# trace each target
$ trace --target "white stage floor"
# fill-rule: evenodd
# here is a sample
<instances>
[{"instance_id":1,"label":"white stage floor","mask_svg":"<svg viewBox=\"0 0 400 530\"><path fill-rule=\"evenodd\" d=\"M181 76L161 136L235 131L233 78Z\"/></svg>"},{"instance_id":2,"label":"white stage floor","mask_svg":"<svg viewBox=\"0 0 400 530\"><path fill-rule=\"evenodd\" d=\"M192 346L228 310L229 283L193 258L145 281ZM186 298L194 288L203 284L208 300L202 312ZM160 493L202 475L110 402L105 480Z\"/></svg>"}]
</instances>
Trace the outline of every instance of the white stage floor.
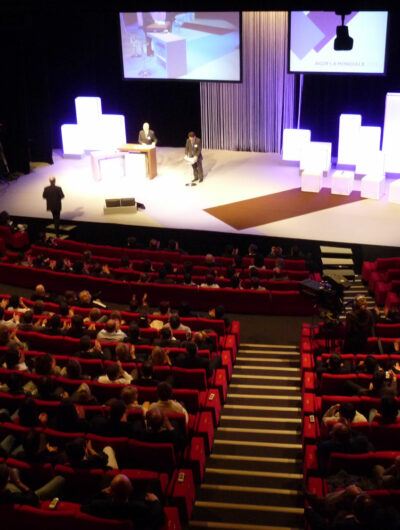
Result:
<instances>
[{"instance_id":1,"label":"white stage floor","mask_svg":"<svg viewBox=\"0 0 400 530\"><path fill-rule=\"evenodd\" d=\"M51 217L45 209L42 191L53 174L66 195L63 203L62 220L115 223L120 224L252 234L351 243L396 246L400 246L400 235L397 224L400 218L400 205L388 203L387 194L379 201L364 200L239 231L204 211L208 208L280 192L300 187L299 168L283 163L279 154L203 150L205 178L203 182L195 187L184 186L192 179L191 168L183 160L184 149L159 147L157 153L159 175L153 180L131 177L108 179L98 182L92 178L89 155L79 159L63 159L58 150L53 153L54 165L37 167L31 173L0 187L0 210L6 209L11 215L34 217ZM104 199L118 197L133 197L147 208L134 214L103 215ZM330 175L325 180L324 187L330 188ZM360 190L360 180L355 181L355 189ZM391 179L386 179L387 190Z\"/></svg>"}]
</instances>

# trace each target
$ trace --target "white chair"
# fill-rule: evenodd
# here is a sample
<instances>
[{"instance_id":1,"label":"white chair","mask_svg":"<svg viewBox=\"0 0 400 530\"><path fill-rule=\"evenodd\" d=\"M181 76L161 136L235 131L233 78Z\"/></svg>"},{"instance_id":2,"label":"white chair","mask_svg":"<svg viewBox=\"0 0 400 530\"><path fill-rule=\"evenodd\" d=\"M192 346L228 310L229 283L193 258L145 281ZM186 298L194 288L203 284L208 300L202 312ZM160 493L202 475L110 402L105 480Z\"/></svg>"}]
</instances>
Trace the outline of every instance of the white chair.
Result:
<instances>
[{"instance_id":1,"label":"white chair","mask_svg":"<svg viewBox=\"0 0 400 530\"><path fill-rule=\"evenodd\" d=\"M317 193L321 190L323 182L323 171L318 171L312 170L308 171L304 170L301 176L301 190L305 192L312 192Z\"/></svg>"},{"instance_id":2,"label":"white chair","mask_svg":"<svg viewBox=\"0 0 400 530\"><path fill-rule=\"evenodd\" d=\"M334 194L345 195L349 195L353 191L354 179L354 172L350 171L336 170L332 175L331 193Z\"/></svg>"},{"instance_id":3,"label":"white chair","mask_svg":"<svg viewBox=\"0 0 400 530\"><path fill-rule=\"evenodd\" d=\"M397 179L397 180L391 183L389 187L389 202L400 204L400 179Z\"/></svg>"},{"instance_id":4,"label":"white chair","mask_svg":"<svg viewBox=\"0 0 400 530\"><path fill-rule=\"evenodd\" d=\"M378 200L384 195L385 189L385 176L382 174L367 174L361 181L361 197L366 198Z\"/></svg>"}]
</instances>

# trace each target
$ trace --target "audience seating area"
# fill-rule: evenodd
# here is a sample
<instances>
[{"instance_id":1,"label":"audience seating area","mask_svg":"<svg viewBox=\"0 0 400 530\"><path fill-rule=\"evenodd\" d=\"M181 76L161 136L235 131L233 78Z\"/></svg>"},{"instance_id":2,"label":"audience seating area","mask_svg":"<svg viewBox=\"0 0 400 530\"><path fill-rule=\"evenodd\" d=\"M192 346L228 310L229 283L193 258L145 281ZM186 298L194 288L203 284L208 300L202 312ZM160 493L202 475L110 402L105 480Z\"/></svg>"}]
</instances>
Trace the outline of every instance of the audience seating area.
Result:
<instances>
[{"instance_id":1,"label":"audience seating area","mask_svg":"<svg viewBox=\"0 0 400 530\"><path fill-rule=\"evenodd\" d=\"M373 355L383 369L387 370L396 362L400 361L400 355L394 350L394 343L400 336L400 326L393 324L376 324L375 329L376 336L368 339L367 350L358 354L341 354L342 343L341 338L330 345L330 353L321 353L328 348L326 343L319 334L322 325L303 324L301 338L301 364L303 407L303 430L304 486L308 494L322 497L335 490L329 483L329 478L340 471L359 477L364 476L371 477L374 466L379 465L387 468L393 464L396 457L400 455L400 423L384 424L376 421L368 422L351 423L350 427L353 433L365 436L372 445L369 450L356 453L342 452L331 452L328 457L318 449L322 441L330 439L333 422L322 420L324 413L336 404L352 403L356 410L368 419L371 409L380 410L381 399L364 395L351 395L346 391L348 382L352 380L367 391L373 375L357 372L355 367L369 355ZM327 373L323 371L318 376L316 369L322 361L327 361L332 351L340 354L342 360L349 368L349 373ZM384 505L399 506L399 490L383 489L367 490L371 496ZM397 373L397 394L400 390L400 375ZM370 274L371 270L368 266L364 268L364 274ZM397 403L400 407L400 398L396 397ZM377 346L380 340L382 350ZM310 506L306 498L306 508Z\"/></svg>"},{"instance_id":2,"label":"audience seating area","mask_svg":"<svg viewBox=\"0 0 400 530\"><path fill-rule=\"evenodd\" d=\"M400 301L400 258L379 258L374 262L364 262L362 269L362 278L364 282L368 284L368 288L374 296L378 305L385 305L386 308L391 309L399 307Z\"/></svg>"},{"instance_id":3,"label":"audience seating area","mask_svg":"<svg viewBox=\"0 0 400 530\"><path fill-rule=\"evenodd\" d=\"M80 437L90 440L94 449L99 450L107 446L113 447L119 467L136 485L148 487L159 496L165 507L166 522L164 528L170 530L179 530L190 518L195 495L195 486L201 483L204 473L206 456L211 450L215 428L219 423L221 407L224 401L240 341L240 325L233 321L227 329L224 321L204 318L182 318L181 322L193 331L208 329L212 349L198 351L200 356L208 359L221 355L222 365L208 380L204 369L185 369L173 366L154 366L152 378L163 381L172 376L174 383L173 398L183 404L189 415L188 426L183 415L167 414L187 435L188 444L183 451L176 451L172 444L153 444L130 438L111 438L88 432L73 433L57 431L47 426L35 428L45 434L50 443L62 448L67 441ZM65 477L70 495L67 499L62 499L56 511L49 510L48 502L41 503L40 507L16 506L12 509L2 510L2 520L7 527L7 520L15 527L24 527L27 520L43 529L86 528L127 530L134 528L130 522L99 519L80 512L81 499L73 497L74 485L79 485L79 491L93 492L105 477L115 475L117 471L74 469L65 465L35 464L9 457L0 461L20 470L24 480L34 488L57 475ZM56 386L61 386L70 396L84 381L100 404L83 406L86 418L108 414L108 399L119 397L125 384L104 384L96 380L114 360L79 359L83 372L89 379L71 379L55 375L51 376ZM50 353L61 369L80 348L79 339L62 336L49 336L36 331L19 331L15 332L19 340L28 345L28 349L21 351L29 367L37 357ZM16 411L25 399L25 394L17 395L0 391L0 408L8 409L10 413ZM31 429L21 426L17 420L0 422L0 440L13 433L19 436ZM138 403L157 401L157 388L138 386ZM57 411L60 401L45 401L34 398L38 409L52 417ZM30 371L19 372L23 384L37 381L42 377ZM126 323L121 329L127 328L129 323L139 319L140 314L121 311L121 316ZM152 340L159 336L158 330L151 328L141 328L141 337ZM7 382L14 371L2 366L0 370L0 383ZM137 356L150 354L153 346L137 345L134 350ZM128 372L141 367L141 362L133 360L121 366ZM30 275L33 269L23 268L22 276L31 277L27 283L32 287L39 279L38 275L34 281ZM45 302L45 310L57 314L59 305ZM135 410L128 413L144 424L143 412ZM87 316L90 310L74 306L73 313ZM169 348L170 359L186 350L180 348ZM107 341L100 344L113 352L117 343ZM156 319L167 322L168 316L149 315L149 321ZM186 332L174 331L176 338L186 339ZM4 311L4 320L11 319L15 311ZM33 301L22 299L27 307L32 306ZM0 349L1 356L9 349L3 345ZM87 289L90 278L82 277ZM110 316L111 310L102 310L103 315ZM54 285L44 280L50 291ZM36 271L43 274L55 274L48 271ZM104 328L104 324L96 324L96 329ZM35 316L36 321L49 317ZM68 288L63 281L61 290ZM1 300L9 295L0 295Z\"/></svg>"},{"instance_id":4,"label":"audience seating area","mask_svg":"<svg viewBox=\"0 0 400 530\"><path fill-rule=\"evenodd\" d=\"M133 249L89 244L66 240L55 240L55 246L51 247L32 245L27 254L34 257L39 255L54 260L61 258L75 262L83 259L83 253L89 250L92 254L92 262L108 266L113 279L71 273L57 272L48 269L22 266L15 263L19 255L8 251L0 266L0 280L7 284L29 287L38 283L44 283L47 289L54 292L61 292L67 289L77 290L88 289L93 292L101 291L103 300L111 302L128 303L134 293L139 298L146 292L154 305L167 298L175 308L184 301L189 303L195 310L206 310L217 305L223 305L228 312L280 315L308 315L313 313L313 302L299 294L298 282L310 277L319 280L320 276L305 269L305 260L285 259L282 275L287 280L273 280L273 270L276 263L275 259L264 259L264 268L259 268L257 272L262 290L250 289L249 267L253 262L252 258L244 257L240 268L235 269L242 282L242 289L230 287L230 279L226 276L227 268L234 265L234 258L216 256L211 268L206 263L206 256L156 250ZM163 266L165 261L171 262L175 273L166 276L168 282L157 283L158 270ZM189 260L193 266L192 279L193 285L183 285L183 266ZM210 269L216 273L215 281L221 288L198 287L206 281L206 276ZM153 272L148 273L149 282L141 283L139 278L143 273L145 260L151 260ZM130 267L121 268L121 259L124 255L130 259Z\"/></svg>"}]
</instances>

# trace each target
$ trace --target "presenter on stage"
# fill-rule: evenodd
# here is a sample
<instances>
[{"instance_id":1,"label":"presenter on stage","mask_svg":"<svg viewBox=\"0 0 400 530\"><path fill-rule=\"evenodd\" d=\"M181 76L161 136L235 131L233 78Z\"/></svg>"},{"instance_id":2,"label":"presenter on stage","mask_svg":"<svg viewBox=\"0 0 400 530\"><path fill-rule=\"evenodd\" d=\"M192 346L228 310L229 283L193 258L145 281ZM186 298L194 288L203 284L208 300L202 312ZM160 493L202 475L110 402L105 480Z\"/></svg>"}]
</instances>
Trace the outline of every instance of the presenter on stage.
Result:
<instances>
[{"instance_id":1,"label":"presenter on stage","mask_svg":"<svg viewBox=\"0 0 400 530\"><path fill-rule=\"evenodd\" d=\"M143 128L139 133L139 137L138 142L143 145L150 145L155 146L157 142L157 138L155 136L154 131L150 129L149 122L148 124L147 122L143 124Z\"/></svg>"},{"instance_id":2,"label":"presenter on stage","mask_svg":"<svg viewBox=\"0 0 400 530\"><path fill-rule=\"evenodd\" d=\"M195 181L203 182L203 172L202 163L203 157L201 151L201 139L196 136L195 132L191 131L193 132L189 132L188 137L185 148L185 159L193 159L193 161L189 160L192 164L194 178L193 178L192 182L197 182Z\"/></svg>"},{"instance_id":3,"label":"presenter on stage","mask_svg":"<svg viewBox=\"0 0 400 530\"><path fill-rule=\"evenodd\" d=\"M56 181L55 177L50 177L49 181L50 185L44 188L43 197L46 201L46 208L52 212L55 229L56 235L57 237L59 235L60 215L62 205L61 202L64 197L64 194L61 187L56 186Z\"/></svg>"}]
</instances>

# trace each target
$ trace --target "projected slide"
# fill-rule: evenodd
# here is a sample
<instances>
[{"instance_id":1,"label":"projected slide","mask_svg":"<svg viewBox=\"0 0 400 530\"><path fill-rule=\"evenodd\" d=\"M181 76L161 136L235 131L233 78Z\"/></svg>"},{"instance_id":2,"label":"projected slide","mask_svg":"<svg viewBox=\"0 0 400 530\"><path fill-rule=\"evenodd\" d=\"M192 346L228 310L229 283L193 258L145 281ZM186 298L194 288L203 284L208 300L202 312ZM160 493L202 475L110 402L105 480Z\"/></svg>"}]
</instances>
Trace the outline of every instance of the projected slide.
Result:
<instances>
[{"instance_id":1,"label":"projected slide","mask_svg":"<svg viewBox=\"0 0 400 530\"><path fill-rule=\"evenodd\" d=\"M120 14L121 41L124 79L174 79L224 81L240 81L240 17L239 12L126 12Z\"/></svg>"},{"instance_id":2,"label":"projected slide","mask_svg":"<svg viewBox=\"0 0 400 530\"><path fill-rule=\"evenodd\" d=\"M336 26L341 26L341 17L332 12L326 11L292 11L290 19L290 72L356 73L365 74L383 74L385 70L386 38L388 13L384 11L354 11L345 17L344 23L348 28L349 35L353 40L353 49L346 51L334 51L334 41L336 37Z\"/></svg>"}]
</instances>

